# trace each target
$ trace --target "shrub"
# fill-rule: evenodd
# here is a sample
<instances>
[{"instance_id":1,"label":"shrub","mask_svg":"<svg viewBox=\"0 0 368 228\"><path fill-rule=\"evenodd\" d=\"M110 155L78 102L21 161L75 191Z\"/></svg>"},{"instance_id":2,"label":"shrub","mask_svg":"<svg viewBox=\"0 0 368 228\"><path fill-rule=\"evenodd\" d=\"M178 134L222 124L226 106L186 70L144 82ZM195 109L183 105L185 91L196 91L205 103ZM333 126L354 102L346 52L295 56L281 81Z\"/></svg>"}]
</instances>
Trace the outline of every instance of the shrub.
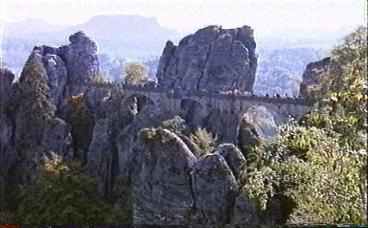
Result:
<instances>
[{"instance_id":1,"label":"shrub","mask_svg":"<svg viewBox=\"0 0 368 228\"><path fill-rule=\"evenodd\" d=\"M212 134L205 129L201 128L199 128L192 134L191 134L190 138L194 143L198 145L198 146L201 150L203 155L210 153L214 150L216 145L217 137Z\"/></svg>"},{"instance_id":2,"label":"shrub","mask_svg":"<svg viewBox=\"0 0 368 228\"><path fill-rule=\"evenodd\" d=\"M128 63L125 68L125 83L130 84L138 84L143 81L144 81L145 77L146 77L147 69L144 65L138 62L130 62L132 63Z\"/></svg>"},{"instance_id":3,"label":"shrub","mask_svg":"<svg viewBox=\"0 0 368 228\"><path fill-rule=\"evenodd\" d=\"M175 133L181 133L187 129L186 125L185 124L185 120L178 116L176 116L172 119L169 119L162 122L161 125L162 127L171 131Z\"/></svg>"},{"instance_id":4,"label":"shrub","mask_svg":"<svg viewBox=\"0 0 368 228\"><path fill-rule=\"evenodd\" d=\"M98 181L90 177L84 172L79 163L73 162L64 162L60 160L47 160L42 167L41 174L34 184L26 186L23 188L20 196L22 200L17 210L13 215L4 213L5 218L0 223L14 216L13 222L25 224L56 224L60 225L67 224L83 224L87 225L94 224L125 224L130 222L128 217L125 213L125 210L119 205L112 205L105 201L99 194L97 189L98 185Z\"/></svg>"}]
</instances>

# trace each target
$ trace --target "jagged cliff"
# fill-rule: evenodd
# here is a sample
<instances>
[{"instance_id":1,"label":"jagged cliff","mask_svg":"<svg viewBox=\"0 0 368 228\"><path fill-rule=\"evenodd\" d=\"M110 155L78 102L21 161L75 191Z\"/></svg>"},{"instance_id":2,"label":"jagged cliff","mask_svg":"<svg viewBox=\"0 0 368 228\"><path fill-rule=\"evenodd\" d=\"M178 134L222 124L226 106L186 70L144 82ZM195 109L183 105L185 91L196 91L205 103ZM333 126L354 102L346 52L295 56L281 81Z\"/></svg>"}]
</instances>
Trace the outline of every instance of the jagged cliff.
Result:
<instances>
[{"instance_id":1,"label":"jagged cliff","mask_svg":"<svg viewBox=\"0 0 368 228\"><path fill-rule=\"evenodd\" d=\"M164 225L183 224L254 224L279 221L281 217L258 214L253 201L241 190L246 181L246 160L242 152L234 144L219 144L209 153L203 152L190 137L196 127L206 127L218 131L224 128L228 117L238 121L236 114L226 112L225 119L219 119L213 111L206 119L206 123L196 122L195 103L186 102L182 108L185 112L179 117L163 103L141 102L141 97L124 97L121 88L105 88L88 84L99 72L96 44L82 32L70 36L70 44L59 48L46 46L35 47L26 63L19 81L12 84L14 77L9 71L2 70L0 80L1 109L0 128L0 208L16 208L19 201L17 194L21 185L32 183L44 157L80 161L89 175L99 179L100 192L105 198L123 204L129 201L133 224L160 224ZM257 62L252 28L246 27L229 30L211 26L183 39L177 48L168 42L161 58L158 75L160 86L193 89L222 90L252 90ZM255 107L244 114L239 125L233 121L232 128L238 128L237 138L232 136L241 149L257 143L260 137L272 137L275 133L275 124L273 118L266 108ZM273 211L272 205L267 211Z\"/></svg>"},{"instance_id":2,"label":"jagged cliff","mask_svg":"<svg viewBox=\"0 0 368 228\"><path fill-rule=\"evenodd\" d=\"M219 26L209 26L199 30L197 32L182 39L177 46L170 41L167 42L160 59L157 71L157 77L159 86L169 88L194 89L200 89L212 91L224 91L236 89L242 91L252 91L254 82L257 65L257 56L255 52L256 44L253 35L253 30L248 26L235 29L223 29Z\"/></svg>"},{"instance_id":3,"label":"jagged cliff","mask_svg":"<svg viewBox=\"0 0 368 228\"><path fill-rule=\"evenodd\" d=\"M302 77L302 82L300 85L300 95L306 98L310 99L314 99L318 97L320 98L324 96L328 88L328 86L326 85L322 85L322 83L327 83L326 79L326 75L328 72L330 67L331 61L331 59L332 58L328 57L321 60L314 62L311 63L307 65Z\"/></svg>"}]
</instances>

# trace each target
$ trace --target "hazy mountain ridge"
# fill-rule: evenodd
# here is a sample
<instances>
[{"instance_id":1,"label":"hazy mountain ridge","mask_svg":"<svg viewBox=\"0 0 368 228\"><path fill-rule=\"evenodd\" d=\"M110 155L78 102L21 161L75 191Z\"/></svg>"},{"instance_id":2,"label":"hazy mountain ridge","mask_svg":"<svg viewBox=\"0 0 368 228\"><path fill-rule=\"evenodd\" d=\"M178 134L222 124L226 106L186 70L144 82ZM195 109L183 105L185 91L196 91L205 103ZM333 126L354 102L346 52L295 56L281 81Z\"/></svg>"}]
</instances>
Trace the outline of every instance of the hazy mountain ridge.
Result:
<instances>
[{"instance_id":1,"label":"hazy mountain ridge","mask_svg":"<svg viewBox=\"0 0 368 228\"><path fill-rule=\"evenodd\" d=\"M67 39L68 35L78 31L84 31L95 39L98 44L99 53L107 54L113 58L130 59L146 59L152 57L159 56L165 44L168 39L175 39L177 35L177 31L162 27L158 22L156 18L150 18L134 15L129 16L119 15L108 16L106 15L100 15L92 18L85 23L71 26L63 26L50 24L41 20L34 19L15 23L6 23L4 26L4 34L3 51L5 63L12 69L21 68L25 61L27 56L34 46L46 43L58 46L68 43Z\"/></svg>"}]
</instances>

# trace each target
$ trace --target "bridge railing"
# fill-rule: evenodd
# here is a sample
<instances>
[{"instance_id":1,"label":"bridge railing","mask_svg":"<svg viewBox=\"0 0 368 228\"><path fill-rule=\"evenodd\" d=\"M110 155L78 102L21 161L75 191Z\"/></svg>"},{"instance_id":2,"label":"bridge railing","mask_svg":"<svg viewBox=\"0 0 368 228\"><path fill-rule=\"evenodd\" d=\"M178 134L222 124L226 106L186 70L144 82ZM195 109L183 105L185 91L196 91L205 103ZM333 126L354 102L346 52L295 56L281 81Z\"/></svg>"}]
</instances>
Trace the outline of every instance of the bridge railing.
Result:
<instances>
[{"instance_id":1,"label":"bridge railing","mask_svg":"<svg viewBox=\"0 0 368 228\"><path fill-rule=\"evenodd\" d=\"M311 101L304 98L289 97L273 96L261 96L253 94L247 93L248 94L236 93L213 92L202 90L171 89L165 88L152 86L134 85L129 84L105 83L99 83L83 83L82 86L101 87L108 88L112 88L117 86L123 89L123 90L139 92L159 93L163 93L170 97L174 98L191 97L203 97L211 99L237 100L257 101L262 102L271 103L292 104L309 106L312 105Z\"/></svg>"}]
</instances>

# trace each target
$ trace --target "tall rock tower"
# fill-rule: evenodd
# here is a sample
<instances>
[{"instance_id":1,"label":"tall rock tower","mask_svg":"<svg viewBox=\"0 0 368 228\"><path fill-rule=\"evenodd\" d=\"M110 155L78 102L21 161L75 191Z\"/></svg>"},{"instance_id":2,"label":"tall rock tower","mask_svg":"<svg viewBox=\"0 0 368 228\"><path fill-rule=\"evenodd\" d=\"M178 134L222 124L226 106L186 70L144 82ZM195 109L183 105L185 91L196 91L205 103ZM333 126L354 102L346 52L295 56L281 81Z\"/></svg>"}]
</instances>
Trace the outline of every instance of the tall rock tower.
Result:
<instances>
[{"instance_id":1,"label":"tall rock tower","mask_svg":"<svg viewBox=\"0 0 368 228\"><path fill-rule=\"evenodd\" d=\"M177 46L170 41L167 42L162 54L157 71L157 77L159 86L164 88L187 89L195 89L213 91L224 91L236 89L242 91L252 91L254 82L257 65L256 45L251 27L247 26L234 29L223 29L219 26L209 26L199 30L197 32L182 39Z\"/></svg>"}]
</instances>

